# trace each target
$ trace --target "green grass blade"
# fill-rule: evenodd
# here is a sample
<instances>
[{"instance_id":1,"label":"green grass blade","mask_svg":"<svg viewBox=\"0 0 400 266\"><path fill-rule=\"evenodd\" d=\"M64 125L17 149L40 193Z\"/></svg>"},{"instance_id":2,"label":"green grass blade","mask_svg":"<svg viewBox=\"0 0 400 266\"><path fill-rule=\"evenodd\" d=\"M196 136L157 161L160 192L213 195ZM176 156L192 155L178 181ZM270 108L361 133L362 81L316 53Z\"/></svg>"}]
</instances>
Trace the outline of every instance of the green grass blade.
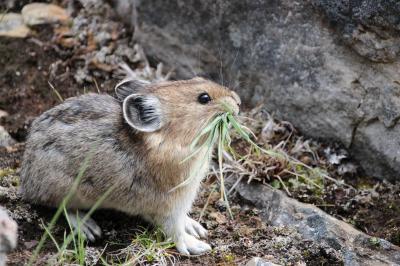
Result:
<instances>
[{"instance_id":1,"label":"green grass blade","mask_svg":"<svg viewBox=\"0 0 400 266\"><path fill-rule=\"evenodd\" d=\"M107 190L95 203L91 208L80 221L78 220L78 224L83 224L90 218L93 213L110 194L114 189L117 185L118 184L115 184ZM66 240L65 240L61 249L66 249L66 248L70 243L78 232L75 229L74 231L70 233Z\"/></svg>"},{"instance_id":2,"label":"green grass blade","mask_svg":"<svg viewBox=\"0 0 400 266\"><path fill-rule=\"evenodd\" d=\"M73 184L70 190L58 208L55 214L52 218L47 228L49 232L51 232L60 216L62 213L64 208L70 200L74 194L88 166L92 156L91 151L89 154L85 159ZM47 229L46 231L42 236L30 259L28 263L31 266L36 260L48 237Z\"/></svg>"},{"instance_id":3,"label":"green grass blade","mask_svg":"<svg viewBox=\"0 0 400 266\"><path fill-rule=\"evenodd\" d=\"M204 145L208 148L207 149L206 156L204 156L203 160L199 165L189 176L189 177L179 184L173 188L169 190L169 194L170 193L181 187L188 185L196 176L200 170L204 165L210 159L212 152L212 148L218 136L218 132L217 134L218 128L216 123L216 127L215 125L214 128L211 128L211 132L207 139L207 140ZM221 120L222 119L217 120L220 122ZM184 161L187 159L185 157ZM217 119L213 120L216 121Z\"/></svg>"},{"instance_id":4,"label":"green grass blade","mask_svg":"<svg viewBox=\"0 0 400 266\"><path fill-rule=\"evenodd\" d=\"M239 134L239 135L247 141L250 142L252 142L249 135L246 131L244 131L242 127L231 114L228 114L227 117L228 117L228 121L231 123L234 128Z\"/></svg>"},{"instance_id":5,"label":"green grass blade","mask_svg":"<svg viewBox=\"0 0 400 266\"><path fill-rule=\"evenodd\" d=\"M218 116L214 118L211 123L206 126L193 141L190 147L192 148L190 149L194 149L199 141L200 141L201 137L202 137L208 133L212 132L214 129L216 125L218 125L219 122L220 124L221 118L222 117Z\"/></svg>"}]
</instances>

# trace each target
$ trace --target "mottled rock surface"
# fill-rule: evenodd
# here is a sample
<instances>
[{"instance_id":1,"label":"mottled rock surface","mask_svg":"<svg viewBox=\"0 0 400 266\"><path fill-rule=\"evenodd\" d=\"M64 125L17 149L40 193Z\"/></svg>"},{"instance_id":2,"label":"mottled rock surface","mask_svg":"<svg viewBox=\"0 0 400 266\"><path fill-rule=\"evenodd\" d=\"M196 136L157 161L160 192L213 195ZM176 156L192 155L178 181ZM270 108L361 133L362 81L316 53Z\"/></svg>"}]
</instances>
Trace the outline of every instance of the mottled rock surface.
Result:
<instances>
[{"instance_id":1,"label":"mottled rock surface","mask_svg":"<svg viewBox=\"0 0 400 266\"><path fill-rule=\"evenodd\" d=\"M253 258L249 261L247 262L245 266L279 266L279 265L272 262L267 261L262 259L263 258L255 257Z\"/></svg>"},{"instance_id":2,"label":"mottled rock surface","mask_svg":"<svg viewBox=\"0 0 400 266\"><path fill-rule=\"evenodd\" d=\"M21 15L16 13L12 13L2 14L0 12L0 36L7 37L23 38L27 37L30 31L29 29L24 23L23 19Z\"/></svg>"},{"instance_id":3,"label":"mottled rock surface","mask_svg":"<svg viewBox=\"0 0 400 266\"><path fill-rule=\"evenodd\" d=\"M399 59L400 45L400 3L395 0L368 0L352 1L348 0L270 1L237 0L233 1L193 1L172 0L167 2L149 0L137 2L137 13L124 8L125 14L134 14L132 19L138 26L134 33L143 45L146 53L155 59L167 62L170 69L174 68L177 78L188 78L194 75L203 75L235 88L247 104L254 105L262 103L279 118L290 121L306 135L342 142L370 175L393 179L400 179L400 127L398 123L400 116L400 63Z\"/></svg>"},{"instance_id":4,"label":"mottled rock surface","mask_svg":"<svg viewBox=\"0 0 400 266\"><path fill-rule=\"evenodd\" d=\"M25 24L30 26L42 24L53 23L67 23L70 19L70 18L66 10L56 5L43 3L32 3L24 6L21 12L24 20Z\"/></svg>"},{"instance_id":5,"label":"mottled rock surface","mask_svg":"<svg viewBox=\"0 0 400 266\"><path fill-rule=\"evenodd\" d=\"M357 230L352 226L329 215L313 205L301 203L294 199L287 197L283 192L261 185L256 185L241 184L236 188L241 197L261 209L262 215L266 222L275 226L286 226L295 227L302 236L318 243L324 244L330 247L326 252L339 253L343 257L345 265L400 265L400 248L385 240L369 236Z\"/></svg>"},{"instance_id":6,"label":"mottled rock surface","mask_svg":"<svg viewBox=\"0 0 400 266\"><path fill-rule=\"evenodd\" d=\"M7 147L12 145L16 143L16 142L5 129L3 126L0 126L0 147Z\"/></svg>"},{"instance_id":7,"label":"mottled rock surface","mask_svg":"<svg viewBox=\"0 0 400 266\"><path fill-rule=\"evenodd\" d=\"M365 0L357 1L343 0L339 1L323 0L312 0L313 6L317 7L327 17L333 28L337 30L342 40L359 54L374 62L392 62L397 60L400 54L400 38L399 34L400 28L400 2L396 0Z\"/></svg>"},{"instance_id":8,"label":"mottled rock surface","mask_svg":"<svg viewBox=\"0 0 400 266\"><path fill-rule=\"evenodd\" d=\"M10 252L16 247L17 241L17 225L14 220L11 219L8 215L6 211L0 207L0 265L5 265L6 263L6 254Z\"/></svg>"}]
</instances>

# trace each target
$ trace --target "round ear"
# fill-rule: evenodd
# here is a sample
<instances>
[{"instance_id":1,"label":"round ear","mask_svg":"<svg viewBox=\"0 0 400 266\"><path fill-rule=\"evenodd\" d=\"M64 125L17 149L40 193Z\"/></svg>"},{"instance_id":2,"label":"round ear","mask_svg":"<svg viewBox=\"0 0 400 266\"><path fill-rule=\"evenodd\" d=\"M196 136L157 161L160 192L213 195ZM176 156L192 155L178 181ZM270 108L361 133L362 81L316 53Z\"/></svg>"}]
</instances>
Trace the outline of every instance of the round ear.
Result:
<instances>
[{"instance_id":1,"label":"round ear","mask_svg":"<svg viewBox=\"0 0 400 266\"><path fill-rule=\"evenodd\" d=\"M159 129L163 126L163 116L162 111L161 104L159 100L156 96L150 95L136 94L132 94L124 99L122 109L123 107L123 115L126 122L132 127L139 131L146 132L153 132Z\"/></svg>"},{"instance_id":2,"label":"round ear","mask_svg":"<svg viewBox=\"0 0 400 266\"><path fill-rule=\"evenodd\" d=\"M149 82L140 80L129 79L125 79L119 83L115 86L115 91L117 98L121 101L122 101L127 97L132 94L137 93L141 91L145 88L146 85L150 84Z\"/></svg>"}]
</instances>

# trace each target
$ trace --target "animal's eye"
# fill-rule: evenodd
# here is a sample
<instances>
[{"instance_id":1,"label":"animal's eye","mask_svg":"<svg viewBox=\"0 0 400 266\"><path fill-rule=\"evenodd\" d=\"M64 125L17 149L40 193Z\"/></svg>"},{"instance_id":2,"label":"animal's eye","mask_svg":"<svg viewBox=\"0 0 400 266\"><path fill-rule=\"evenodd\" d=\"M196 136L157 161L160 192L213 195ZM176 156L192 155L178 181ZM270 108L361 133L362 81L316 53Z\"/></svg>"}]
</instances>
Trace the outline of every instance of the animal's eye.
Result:
<instances>
[{"instance_id":1,"label":"animal's eye","mask_svg":"<svg viewBox=\"0 0 400 266\"><path fill-rule=\"evenodd\" d=\"M208 93L201 93L198 97L198 102L202 104L206 104L211 101L211 98Z\"/></svg>"}]
</instances>

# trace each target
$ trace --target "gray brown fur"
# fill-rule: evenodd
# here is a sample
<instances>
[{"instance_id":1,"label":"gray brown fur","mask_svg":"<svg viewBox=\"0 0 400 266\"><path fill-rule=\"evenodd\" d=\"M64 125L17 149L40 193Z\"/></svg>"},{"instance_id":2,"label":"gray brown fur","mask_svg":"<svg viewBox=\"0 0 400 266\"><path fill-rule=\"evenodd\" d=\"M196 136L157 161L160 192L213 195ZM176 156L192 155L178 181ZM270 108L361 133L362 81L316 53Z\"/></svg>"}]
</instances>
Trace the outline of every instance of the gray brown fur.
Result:
<instances>
[{"instance_id":1,"label":"gray brown fur","mask_svg":"<svg viewBox=\"0 0 400 266\"><path fill-rule=\"evenodd\" d=\"M127 123L128 119L122 111L121 101L126 101L129 94L123 84L118 87L124 95L119 100L108 95L92 94L71 98L44 113L33 122L27 142L21 171L22 187L21 192L24 199L29 202L53 206L58 206L71 188L82 164L89 155L91 159L77 190L69 205L69 209L88 209L112 186L116 188L100 207L115 209L133 215L140 215L150 221L163 227L167 234L177 242L182 241L182 229L177 227L189 212L200 183L208 168L208 162L199 169L199 176L191 183L172 192L170 190L184 181L194 169L195 164L205 156L203 152L183 164L182 160L192 153L188 146L207 121L221 111L217 103L221 99L238 108L237 96L231 91L212 82L197 78L190 81L174 82L166 82L159 84L139 84L140 88L134 88L131 83L125 83L131 90L132 94L139 92L146 97L150 96L159 100L161 128L154 128L152 132L142 132L133 128ZM198 93L205 89L217 102L203 107L196 102ZM199 253L201 249L180 248L182 253ZM194 240L186 237L187 246L194 245Z\"/></svg>"}]
</instances>

